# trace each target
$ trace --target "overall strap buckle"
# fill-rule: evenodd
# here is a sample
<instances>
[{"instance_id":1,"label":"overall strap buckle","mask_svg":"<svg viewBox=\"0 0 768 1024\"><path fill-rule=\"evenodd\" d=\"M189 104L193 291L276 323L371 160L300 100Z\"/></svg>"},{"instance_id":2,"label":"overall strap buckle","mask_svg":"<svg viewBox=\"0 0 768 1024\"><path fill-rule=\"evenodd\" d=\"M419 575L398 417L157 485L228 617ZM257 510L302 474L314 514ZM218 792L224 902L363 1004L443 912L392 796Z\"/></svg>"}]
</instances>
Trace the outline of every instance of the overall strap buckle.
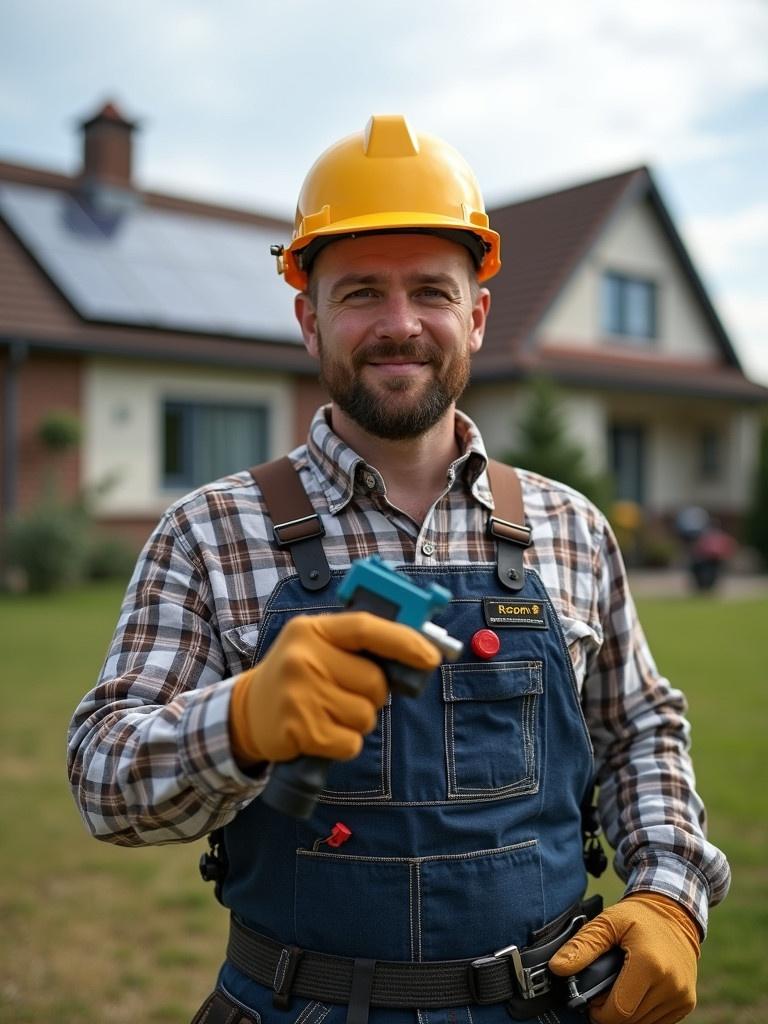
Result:
<instances>
[{"instance_id":1,"label":"overall strap buckle","mask_svg":"<svg viewBox=\"0 0 768 1024\"><path fill-rule=\"evenodd\" d=\"M495 505L495 512L489 516L487 527L489 535L495 539L497 544L497 574L499 581L505 588L514 592L520 591L525 584L524 551L531 544L532 532L525 522L521 483L513 467L489 459L487 470Z\"/></svg>"}]
</instances>

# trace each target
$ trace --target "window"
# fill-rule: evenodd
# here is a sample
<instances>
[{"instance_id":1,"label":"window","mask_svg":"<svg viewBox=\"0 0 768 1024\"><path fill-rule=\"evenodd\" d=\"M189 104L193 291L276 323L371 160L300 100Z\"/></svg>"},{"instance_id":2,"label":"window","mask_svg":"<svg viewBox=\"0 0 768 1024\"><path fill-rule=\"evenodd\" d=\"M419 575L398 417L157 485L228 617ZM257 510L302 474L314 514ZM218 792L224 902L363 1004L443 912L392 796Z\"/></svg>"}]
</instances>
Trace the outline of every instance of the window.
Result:
<instances>
[{"instance_id":1,"label":"window","mask_svg":"<svg viewBox=\"0 0 768 1024\"><path fill-rule=\"evenodd\" d=\"M723 440L720 431L712 427L705 427L698 434L698 473L701 480L715 481L721 477L723 466Z\"/></svg>"},{"instance_id":2,"label":"window","mask_svg":"<svg viewBox=\"0 0 768 1024\"><path fill-rule=\"evenodd\" d=\"M657 337L657 288L653 281L608 272L602 276L601 315L602 329L609 334L632 338L651 339Z\"/></svg>"},{"instance_id":3,"label":"window","mask_svg":"<svg viewBox=\"0 0 768 1024\"><path fill-rule=\"evenodd\" d=\"M268 413L266 407L203 403L166 400L163 407L163 439L162 482L164 487L175 489L190 489L220 477L249 467L266 459L268 448Z\"/></svg>"},{"instance_id":4,"label":"window","mask_svg":"<svg viewBox=\"0 0 768 1024\"><path fill-rule=\"evenodd\" d=\"M646 434L643 426L614 424L609 428L609 450L610 464L615 483L615 496L617 500L628 500L643 506L645 499Z\"/></svg>"}]
</instances>

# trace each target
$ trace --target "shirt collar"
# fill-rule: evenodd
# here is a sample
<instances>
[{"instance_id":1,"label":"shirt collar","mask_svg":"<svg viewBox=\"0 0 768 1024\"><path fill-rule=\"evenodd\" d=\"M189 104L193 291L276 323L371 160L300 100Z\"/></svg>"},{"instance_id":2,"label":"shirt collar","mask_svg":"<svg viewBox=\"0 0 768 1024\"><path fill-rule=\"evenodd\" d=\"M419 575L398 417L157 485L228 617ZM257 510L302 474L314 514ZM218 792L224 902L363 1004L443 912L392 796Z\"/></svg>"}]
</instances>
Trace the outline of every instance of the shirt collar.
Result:
<instances>
[{"instance_id":1,"label":"shirt collar","mask_svg":"<svg viewBox=\"0 0 768 1024\"><path fill-rule=\"evenodd\" d=\"M346 506L353 497L357 477L363 473L371 474L380 481L378 470L367 463L334 432L330 424L330 404L318 409L311 423L307 445L307 455L309 463L327 497L330 512L335 515ZM451 486L456 478L462 478L475 499L489 509L494 508L486 471L488 459L479 429L470 418L457 410L455 414L455 428L460 454L448 469L447 481Z\"/></svg>"}]
</instances>

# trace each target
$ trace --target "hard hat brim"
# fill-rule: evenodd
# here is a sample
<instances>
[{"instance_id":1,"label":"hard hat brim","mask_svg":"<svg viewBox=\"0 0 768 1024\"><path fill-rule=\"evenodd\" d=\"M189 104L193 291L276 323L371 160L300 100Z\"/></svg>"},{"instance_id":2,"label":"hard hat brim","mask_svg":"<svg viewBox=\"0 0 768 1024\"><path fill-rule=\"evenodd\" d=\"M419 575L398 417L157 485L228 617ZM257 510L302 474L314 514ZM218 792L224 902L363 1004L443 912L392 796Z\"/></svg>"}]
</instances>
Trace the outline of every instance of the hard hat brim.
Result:
<instances>
[{"instance_id":1,"label":"hard hat brim","mask_svg":"<svg viewBox=\"0 0 768 1024\"><path fill-rule=\"evenodd\" d=\"M466 232L482 240L485 253L477 270L477 280L482 282L494 276L501 267L499 234L489 228L468 225L465 220L427 213L406 211L398 213L374 213L335 222L327 227L317 229L295 238L284 252L285 282L303 291L307 286L307 272L301 264L300 253L308 247L313 240L327 238L340 238L367 233L407 233L411 230L422 232L434 229L436 234L443 230Z\"/></svg>"}]
</instances>

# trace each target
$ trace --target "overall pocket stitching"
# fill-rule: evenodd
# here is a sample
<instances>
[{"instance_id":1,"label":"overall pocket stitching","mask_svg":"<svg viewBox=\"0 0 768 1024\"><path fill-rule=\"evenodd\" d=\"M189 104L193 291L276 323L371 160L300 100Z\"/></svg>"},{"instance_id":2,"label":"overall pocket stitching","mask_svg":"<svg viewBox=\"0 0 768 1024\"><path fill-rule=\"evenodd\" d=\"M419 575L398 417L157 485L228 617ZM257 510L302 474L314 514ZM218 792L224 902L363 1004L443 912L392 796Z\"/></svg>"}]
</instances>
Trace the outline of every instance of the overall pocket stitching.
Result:
<instances>
[{"instance_id":1,"label":"overall pocket stitching","mask_svg":"<svg viewBox=\"0 0 768 1024\"><path fill-rule=\"evenodd\" d=\"M416 857L393 857L355 854L333 853L325 851L307 849L299 847L296 851L297 857L321 858L335 860L339 862L360 862L418 864L439 861L452 861L469 860L483 857L500 855L538 846L538 841L536 837L501 847L489 848L463 853L433 854Z\"/></svg>"},{"instance_id":2,"label":"overall pocket stitching","mask_svg":"<svg viewBox=\"0 0 768 1024\"><path fill-rule=\"evenodd\" d=\"M381 734L381 744L379 756L379 774L380 782L378 788L348 790L344 789L335 789L328 787L322 790L318 798L321 803L357 803L359 798L364 798L370 801L388 801L391 797L391 696L387 696L387 702L381 710L379 729Z\"/></svg>"},{"instance_id":3,"label":"overall pocket stitching","mask_svg":"<svg viewBox=\"0 0 768 1024\"><path fill-rule=\"evenodd\" d=\"M449 800L473 798L488 799L533 794L537 789L537 781L535 747L535 726L537 698L543 692L541 660L520 662L510 662L492 666L445 666L444 687L445 708L444 727ZM513 671L526 670L529 685L535 688L502 699L522 701L518 708L525 775L502 786L479 787L475 786L463 786L459 783L456 759L455 724L455 703L473 704L496 703L494 699L483 699L482 694L474 698L456 698L453 686L454 673L480 671L500 673Z\"/></svg>"}]
</instances>

